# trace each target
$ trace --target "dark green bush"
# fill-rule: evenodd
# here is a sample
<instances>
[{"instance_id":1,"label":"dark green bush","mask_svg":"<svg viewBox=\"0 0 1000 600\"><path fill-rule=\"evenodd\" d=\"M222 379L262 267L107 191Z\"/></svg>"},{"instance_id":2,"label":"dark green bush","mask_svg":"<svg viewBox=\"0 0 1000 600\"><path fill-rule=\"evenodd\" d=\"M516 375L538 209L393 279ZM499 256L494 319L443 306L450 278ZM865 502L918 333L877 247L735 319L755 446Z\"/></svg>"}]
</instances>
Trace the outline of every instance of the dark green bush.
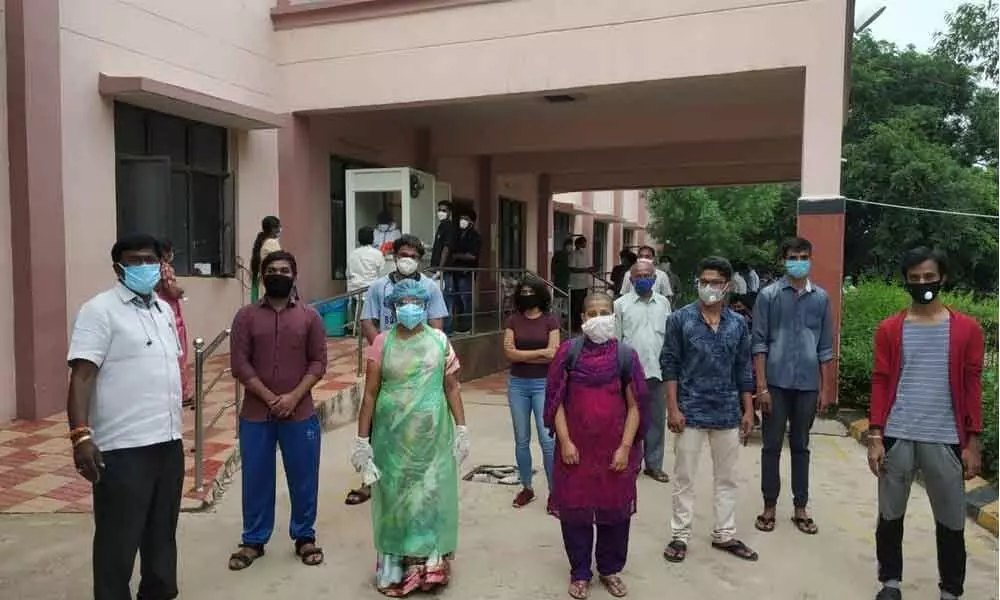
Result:
<instances>
[{"instance_id":1,"label":"dark green bush","mask_svg":"<svg viewBox=\"0 0 1000 600\"><path fill-rule=\"evenodd\" d=\"M870 401L871 372L873 364L873 343L875 331L881 321L908 306L910 301L908 294L899 286L876 282L865 282L843 295L843 305L840 356L839 398L842 406L867 409ZM982 444L984 451L984 464L987 474L994 476L998 473L997 400L998 393L997 354L998 332L998 313L997 298L993 296L978 298L970 294L945 294L941 297L947 305L978 319L983 329L987 354L984 369L983 409L984 429Z\"/></svg>"}]
</instances>

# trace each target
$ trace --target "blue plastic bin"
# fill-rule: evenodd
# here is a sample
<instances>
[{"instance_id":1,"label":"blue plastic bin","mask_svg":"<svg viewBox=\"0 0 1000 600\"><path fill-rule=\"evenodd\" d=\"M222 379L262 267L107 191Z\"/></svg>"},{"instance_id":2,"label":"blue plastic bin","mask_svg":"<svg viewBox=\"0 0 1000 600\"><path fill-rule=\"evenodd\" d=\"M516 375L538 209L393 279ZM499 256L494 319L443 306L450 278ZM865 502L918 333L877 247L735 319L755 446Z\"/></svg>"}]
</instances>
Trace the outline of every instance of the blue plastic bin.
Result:
<instances>
[{"instance_id":1,"label":"blue plastic bin","mask_svg":"<svg viewBox=\"0 0 1000 600\"><path fill-rule=\"evenodd\" d=\"M347 319L348 307L348 299L345 298L316 305L315 308L322 318L326 335L329 337L341 337L345 336L345 328Z\"/></svg>"}]
</instances>

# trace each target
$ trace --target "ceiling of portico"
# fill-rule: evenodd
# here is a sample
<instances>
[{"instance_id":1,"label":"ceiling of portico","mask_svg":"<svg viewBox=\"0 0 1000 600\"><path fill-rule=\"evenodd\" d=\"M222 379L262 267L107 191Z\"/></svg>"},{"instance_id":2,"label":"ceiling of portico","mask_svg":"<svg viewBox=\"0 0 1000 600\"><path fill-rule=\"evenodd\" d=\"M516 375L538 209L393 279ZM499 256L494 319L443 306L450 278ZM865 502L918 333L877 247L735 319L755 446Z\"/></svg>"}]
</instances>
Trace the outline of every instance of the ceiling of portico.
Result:
<instances>
[{"instance_id":1,"label":"ceiling of portico","mask_svg":"<svg viewBox=\"0 0 1000 600\"><path fill-rule=\"evenodd\" d=\"M337 115L349 118L354 126L371 126L430 131L431 153L436 157L492 154L510 156L535 154L540 159L544 153L570 153L608 149L640 149L675 144L784 139L796 141L801 137L804 76L803 69L781 69L574 90L553 90L550 94L569 94L577 99L569 103L550 103L540 95L520 95L456 101L426 106L386 107ZM564 155L563 160L572 160L573 156Z\"/></svg>"}]
</instances>

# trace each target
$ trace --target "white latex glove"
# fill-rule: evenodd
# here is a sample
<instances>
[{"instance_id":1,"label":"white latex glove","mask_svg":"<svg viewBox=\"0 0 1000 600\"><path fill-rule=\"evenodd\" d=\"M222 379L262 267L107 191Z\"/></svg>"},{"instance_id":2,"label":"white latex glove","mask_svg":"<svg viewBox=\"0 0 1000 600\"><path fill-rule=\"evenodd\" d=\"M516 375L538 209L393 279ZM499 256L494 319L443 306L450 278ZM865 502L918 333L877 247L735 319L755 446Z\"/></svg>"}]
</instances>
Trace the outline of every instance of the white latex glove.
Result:
<instances>
[{"instance_id":1,"label":"white latex glove","mask_svg":"<svg viewBox=\"0 0 1000 600\"><path fill-rule=\"evenodd\" d=\"M362 480L364 486L371 486L381 478L381 474L373 460L369 459L361 468Z\"/></svg>"},{"instance_id":2,"label":"white latex glove","mask_svg":"<svg viewBox=\"0 0 1000 600\"><path fill-rule=\"evenodd\" d=\"M467 459L470 453L470 443L466 425L456 425L453 453L460 466Z\"/></svg>"},{"instance_id":3,"label":"white latex glove","mask_svg":"<svg viewBox=\"0 0 1000 600\"><path fill-rule=\"evenodd\" d=\"M350 456L350 461L356 472L361 472L366 464L373 461L373 450L371 446L369 437L356 437L353 446Z\"/></svg>"}]
</instances>

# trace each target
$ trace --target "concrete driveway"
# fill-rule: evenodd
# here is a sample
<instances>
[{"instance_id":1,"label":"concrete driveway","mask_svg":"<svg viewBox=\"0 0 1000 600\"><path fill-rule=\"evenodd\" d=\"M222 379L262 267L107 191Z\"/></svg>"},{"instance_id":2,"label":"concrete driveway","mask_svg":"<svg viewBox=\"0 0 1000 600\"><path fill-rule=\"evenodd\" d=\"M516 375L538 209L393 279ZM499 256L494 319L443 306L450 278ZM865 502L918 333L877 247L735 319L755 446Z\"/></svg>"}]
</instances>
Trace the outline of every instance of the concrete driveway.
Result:
<instances>
[{"instance_id":1,"label":"concrete driveway","mask_svg":"<svg viewBox=\"0 0 1000 600\"><path fill-rule=\"evenodd\" d=\"M790 524L791 501L783 496L777 531L765 535L751 525L759 507L759 447L753 443L741 454L742 480L739 535L762 556L758 563L746 563L709 548L712 509L710 463L705 452L699 477L695 532L685 564L667 564L660 555L669 533L670 486L641 478L639 512L633 523L629 561L624 577L633 598L687 600L728 597L761 600L851 600L872 598L877 588L874 557L875 481L866 470L864 450L836 422L818 422L813 438L813 514L821 530L818 536L805 536ZM291 542L286 538L288 496L279 490L278 503L279 527L265 557L244 572L228 572L226 561L238 541L240 529L240 493L238 480L211 513L182 515L179 533L181 598L201 600L295 598L380 598L370 582L374 564L368 506L348 507L342 503L344 492L356 480L346 461L354 427L349 426L325 435L318 531L328 560L319 567L305 567L293 556ZM515 488L481 483L461 483L461 530L453 584L439 596L460 600L565 598L568 570L557 522L546 515L541 500L517 512L509 507ZM88 515L5 515L0 521L0 599L73 600L91 597L89 564L91 523ZM904 593L907 599L937 599L933 523L924 489L915 485L907 519ZM514 462L508 413L501 398L473 391L466 398L474 454L466 466ZM966 533L969 552L967 599L997 599L997 540L970 521ZM611 598L596 585L591 598Z\"/></svg>"}]
</instances>

